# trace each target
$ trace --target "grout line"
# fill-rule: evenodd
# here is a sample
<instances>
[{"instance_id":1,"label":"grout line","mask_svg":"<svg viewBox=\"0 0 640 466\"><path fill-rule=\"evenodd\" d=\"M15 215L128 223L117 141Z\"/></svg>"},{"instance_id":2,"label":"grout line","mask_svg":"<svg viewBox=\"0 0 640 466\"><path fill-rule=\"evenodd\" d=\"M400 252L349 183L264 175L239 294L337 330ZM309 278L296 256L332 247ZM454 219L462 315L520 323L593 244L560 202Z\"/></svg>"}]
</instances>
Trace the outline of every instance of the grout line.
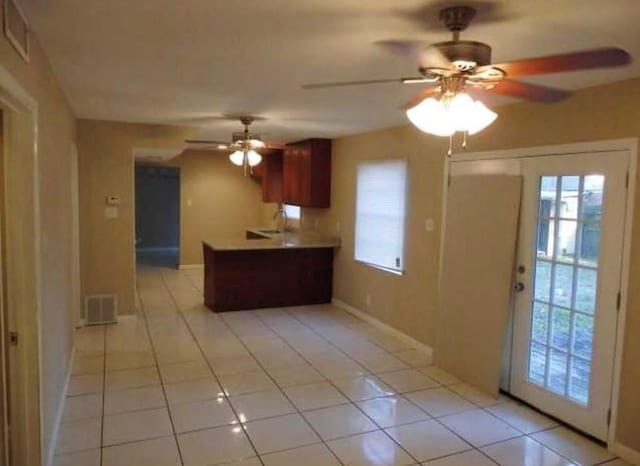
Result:
<instances>
[{"instance_id":1,"label":"grout line","mask_svg":"<svg viewBox=\"0 0 640 466\"><path fill-rule=\"evenodd\" d=\"M356 402L352 401L339 387L335 385L333 381L327 378L327 382L347 399L352 406L353 406L376 426L385 435L393 442L413 460L417 461L417 459L389 435L380 425L358 406ZM279 335L271 326L260 317L259 313L255 313L255 318L274 332L278 337L284 341L286 345L299 355L301 358L315 370L317 370L310 361L284 338ZM303 327L307 328L314 333L317 333L306 324L291 316L288 311L284 310L285 313L294 320L298 321ZM337 456L325 441L323 440L326 446L338 460L340 463L344 464ZM360 435L367 432L362 432L354 435ZM332 342L328 342L333 346L334 346ZM329 441L339 440L337 439L333 439ZM352 435L341 438L351 437ZM324 373L320 375L324 377ZM320 337L324 339L321 335Z\"/></svg>"},{"instance_id":2,"label":"grout line","mask_svg":"<svg viewBox=\"0 0 640 466\"><path fill-rule=\"evenodd\" d=\"M181 318L198 348L214 378L222 391L224 389L218 376L213 369L201 345L183 314L182 310L178 304L161 271L158 272L160 279L167 290L171 299L175 305L177 310L177 313ZM248 441L262 465L265 466L252 440L247 433L242 423L235 408L230 401L228 397L224 396L229 406L240 425L243 426L243 432L245 437ZM178 450L180 451L179 443L178 445Z\"/></svg>"},{"instance_id":3,"label":"grout line","mask_svg":"<svg viewBox=\"0 0 640 466\"><path fill-rule=\"evenodd\" d=\"M323 438L310 422L304 415L303 413L291 399L283 389L279 387L276 381L263 365L253 354L246 344L231 326L226 321L223 316L221 319L234 336L239 340L241 345L248 351L251 356L272 381L275 385L282 396L286 399L296 412L291 414L297 414L308 426L318 438L323 445L327 448L340 464L344 464L328 446ZM268 328L259 318L256 319ZM274 417L280 417L279 415ZM293 448L299 448L298 446ZM270 452L271 454L276 452ZM289 450L287 449L282 451ZM289 344L285 342L285 344Z\"/></svg>"},{"instance_id":4,"label":"grout line","mask_svg":"<svg viewBox=\"0 0 640 466\"><path fill-rule=\"evenodd\" d=\"M106 370L107 348L107 331L108 327L104 326L102 331L103 341L103 356L102 387L102 405L100 423L100 442L99 449L100 461L100 465L103 466L103 456L104 434L105 407L106 399Z\"/></svg>"},{"instance_id":5,"label":"grout line","mask_svg":"<svg viewBox=\"0 0 640 466\"><path fill-rule=\"evenodd\" d=\"M254 354L245 343L242 338L245 338L239 336L233 326L227 322L225 318L221 316L220 320L224 325L238 340L260 367L275 384L278 389L282 392L287 399L289 399L284 390L285 388L279 386L269 372L257 358L252 354ZM308 359L294 347L289 342L288 340L275 330L273 326L261 318L258 312L248 311L248 315L262 324L279 340L281 340L296 353L300 355L304 361L317 371L314 365L310 363ZM330 340L322 334L318 332L306 322L291 315L290 311L283 309L283 312L290 318L320 337L320 338L345 355L350 359L353 360L349 354L342 350L337 344ZM471 450L466 451L477 451L493 462L495 461L491 458L480 449L493 445L516 439L517 438L528 437L538 442L530 436L532 434L557 428L559 426L554 426L527 434L521 433L522 435L508 439L506 439L491 443L477 448L471 445ZM161 279L169 292L171 298L178 308L178 312L186 324L186 326L203 354L204 354L198 340L193 331L189 322L185 317L182 311L175 300L174 293L168 285L163 275L161 273ZM481 410L513 428L517 431L521 432L520 430L487 409L496 405L484 406L479 406L471 400L467 400ZM405 394L421 391L428 389L445 388L449 390L447 385L442 384L442 386L425 388L403 393L398 393L394 396L400 397L413 405L415 405L412 401L404 397ZM187 280L197 292L201 292L201 290L193 284L192 276L186 275ZM349 327L338 320L330 316L330 319L334 321L336 324L346 328L346 329L351 330ZM347 396L348 402L340 405L353 404L358 410L362 411L358 405ZM446 429L451 431L452 430L447 427L437 420L439 419L432 416L428 413L426 413L430 419L435 420ZM407 369L393 369L395 370L373 373L373 376L377 377L377 374L392 372L396 372ZM325 382L327 382L339 391L339 392L344 394L344 392L334 385L333 381L325 378ZM413 422L390 427L388 429L420 422L423 422L424 420ZM302 412L292 402L292 404L299 414L306 420ZM210 365L207 357L205 354L205 360L214 374L216 378L215 371ZM386 435L385 429L380 426L372 419L371 419L373 423L379 427ZM259 390L259 391L247 393L243 393L242 395L247 395L253 393L257 393L265 390ZM281 415L261 419L260 420L273 418L283 416ZM597 464L605 464L614 459L609 459L602 463ZM410 368L418 370L420 369L409 364ZM467 399L463 395L453 392L464 399ZM356 378L358 377L348 376L343 379ZM381 349L389 353L394 353L384 348ZM326 445L326 441L321 440L322 445ZM346 438L354 436L354 435L348 435L348 436L339 438ZM368 432L362 432L355 435L361 435ZM545 448L549 448L552 452L554 450L542 444ZM415 406L421 411L424 411L419 406ZM452 433L461 438L459 435L452 431ZM309 385L307 384L295 385L298 386ZM305 411L305 412L314 411L317 409ZM381 398L385 398L383 397L376 397L371 399ZM449 415L461 414L459 413L454 413ZM258 458L262 461L259 454L258 453ZM365 413L363 413L368 418L370 417ZM452 456L450 455L444 455L443 457ZM236 410L232 407L234 414ZM390 439L397 444L393 438ZM280 450L282 451L286 451L291 449ZM359 365L360 365L357 361L353 361ZM338 440L336 439L332 439L328 441ZM440 416L441 417L445 417L450 415ZM370 400L360 400L363 401L371 401ZM275 370L279 368L271 368ZM314 432L316 431L310 426ZM297 449L301 447L293 447ZM271 452L268 454L275 453L276 452ZM319 409L326 409L324 408L316 408ZM462 439L467 444L466 440ZM428 461L430 461L437 458L434 458ZM332 453L334 452L330 449L329 449ZM456 454L463 452L453 453ZM287 365L282 367L288 367ZM253 420L248 422L254 422ZM436 379L437 384L439 383ZM561 457L560 453L558 453Z\"/></svg>"},{"instance_id":6,"label":"grout line","mask_svg":"<svg viewBox=\"0 0 640 466\"><path fill-rule=\"evenodd\" d=\"M245 424L266 419L270 419L289 415L296 414L301 417L318 438L320 441L312 444L324 444L327 448L340 464L343 464L331 449L326 446L325 442L321 436L306 418L300 410L293 402L281 387L277 383L273 377L253 354L242 339L230 325L221 317L222 322L237 339L264 373L268 376L275 386L275 390L269 390L272 391L279 391L287 400L295 411L295 412L264 418L254 420L245 422ZM307 445L301 445L303 446L284 449L267 453L268 454L299 448Z\"/></svg>"},{"instance_id":7,"label":"grout line","mask_svg":"<svg viewBox=\"0 0 640 466\"><path fill-rule=\"evenodd\" d=\"M165 387L162 382L162 378L160 373L158 361L154 343L151 334L145 310L144 298L139 291L138 285L136 282L136 290L138 294L141 309L140 310L144 323L147 336L149 340L154 360L156 364L155 368L159 379L166 405L164 408L167 412L173 433L173 440L174 440L181 464L184 464L184 460L179 445L173 417L170 409L169 402Z\"/></svg>"}]
</instances>

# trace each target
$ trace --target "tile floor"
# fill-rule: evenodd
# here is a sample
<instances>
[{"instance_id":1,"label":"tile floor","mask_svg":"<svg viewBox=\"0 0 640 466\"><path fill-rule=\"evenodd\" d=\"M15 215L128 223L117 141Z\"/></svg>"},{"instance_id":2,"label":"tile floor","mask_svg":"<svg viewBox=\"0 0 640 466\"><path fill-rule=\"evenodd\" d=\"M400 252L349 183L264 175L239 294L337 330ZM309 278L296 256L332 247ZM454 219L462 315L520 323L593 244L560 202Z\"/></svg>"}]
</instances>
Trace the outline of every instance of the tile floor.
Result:
<instances>
[{"instance_id":1,"label":"tile floor","mask_svg":"<svg viewBox=\"0 0 640 466\"><path fill-rule=\"evenodd\" d=\"M432 365L424 353L354 317L329 305L214 314L202 306L202 272L142 267L138 277L138 315L122 318L117 326L83 328L78 333L74 365L57 447L55 466L284 466L379 465L479 466L500 464L504 466L625 465L608 451L534 411L505 398L493 400Z\"/></svg>"}]
</instances>

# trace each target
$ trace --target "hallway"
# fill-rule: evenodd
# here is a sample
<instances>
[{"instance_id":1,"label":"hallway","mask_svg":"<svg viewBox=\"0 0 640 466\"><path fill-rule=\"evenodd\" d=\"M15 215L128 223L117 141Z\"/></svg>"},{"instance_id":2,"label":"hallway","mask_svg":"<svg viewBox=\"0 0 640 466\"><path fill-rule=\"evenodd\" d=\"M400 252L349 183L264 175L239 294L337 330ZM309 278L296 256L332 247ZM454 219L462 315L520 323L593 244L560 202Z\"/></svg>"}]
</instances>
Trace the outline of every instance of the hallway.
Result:
<instances>
[{"instance_id":1,"label":"hallway","mask_svg":"<svg viewBox=\"0 0 640 466\"><path fill-rule=\"evenodd\" d=\"M202 271L143 268L138 271L138 315L120 318L119 325L82 328L77 335L74 365L57 446L55 466L206 466L232 464L236 466L411 465L449 466L605 464L609 466L625 465L608 451L538 413L503 397L494 401L431 365L427 354L331 305L215 314L202 306Z\"/></svg>"}]
</instances>

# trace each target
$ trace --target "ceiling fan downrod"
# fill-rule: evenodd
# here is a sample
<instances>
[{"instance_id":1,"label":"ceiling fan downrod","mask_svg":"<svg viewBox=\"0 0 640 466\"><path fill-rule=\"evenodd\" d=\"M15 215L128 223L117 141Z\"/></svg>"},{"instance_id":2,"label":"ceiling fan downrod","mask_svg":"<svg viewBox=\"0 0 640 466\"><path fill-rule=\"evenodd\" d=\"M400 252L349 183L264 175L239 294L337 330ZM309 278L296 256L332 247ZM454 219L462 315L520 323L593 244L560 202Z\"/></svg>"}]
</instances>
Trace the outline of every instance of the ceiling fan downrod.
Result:
<instances>
[{"instance_id":1,"label":"ceiling fan downrod","mask_svg":"<svg viewBox=\"0 0 640 466\"><path fill-rule=\"evenodd\" d=\"M447 28L452 32L453 36L452 41L460 41L460 33L467 28L476 15L476 11L474 8L467 6L455 6L451 7L445 8L440 11L439 16Z\"/></svg>"}]
</instances>

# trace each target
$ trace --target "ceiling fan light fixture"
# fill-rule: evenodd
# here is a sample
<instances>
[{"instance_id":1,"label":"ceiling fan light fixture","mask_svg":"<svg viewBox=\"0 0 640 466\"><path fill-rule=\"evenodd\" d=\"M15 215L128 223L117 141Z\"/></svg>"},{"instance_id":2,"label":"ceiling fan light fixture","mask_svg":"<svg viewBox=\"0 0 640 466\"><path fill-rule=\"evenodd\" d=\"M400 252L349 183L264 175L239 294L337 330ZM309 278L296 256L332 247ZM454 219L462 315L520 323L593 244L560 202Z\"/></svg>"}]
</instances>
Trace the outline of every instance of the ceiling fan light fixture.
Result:
<instances>
[{"instance_id":1,"label":"ceiling fan light fixture","mask_svg":"<svg viewBox=\"0 0 640 466\"><path fill-rule=\"evenodd\" d=\"M473 105L474 109L472 110L473 118L469 120L467 127L468 134L473 135L483 130L493 123L497 118L497 113L489 109L486 105L479 101L475 101Z\"/></svg>"},{"instance_id":2,"label":"ceiling fan light fixture","mask_svg":"<svg viewBox=\"0 0 640 466\"><path fill-rule=\"evenodd\" d=\"M253 150L249 150L247 153L247 157L249 165L252 167L257 165L262 161L262 157L260 154Z\"/></svg>"},{"instance_id":3,"label":"ceiling fan light fixture","mask_svg":"<svg viewBox=\"0 0 640 466\"><path fill-rule=\"evenodd\" d=\"M229 155L229 159L234 165L239 166L243 166L244 160L244 152L239 150L237 150Z\"/></svg>"},{"instance_id":4,"label":"ceiling fan light fixture","mask_svg":"<svg viewBox=\"0 0 640 466\"><path fill-rule=\"evenodd\" d=\"M254 149L264 148L266 147L266 143L260 139L252 138L253 139L249 139L249 145Z\"/></svg>"},{"instance_id":5,"label":"ceiling fan light fixture","mask_svg":"<svg viewBox=\"0 0 640 466\"><path fill-rule=\"evenodd\" d=\"M461 92L451 97L445 94L440 100L431 98L426 99L417 105L407 110L406 115L413 125L424 132L438 136L447 137L452 136L456 131L465 132L469 134L476 134L491 124L497 118L497 114L489 109L481 101L474 101L467 93Z\"/></svg>"},{"instance_id":6,"label":"ceiling fan light fixture","mask_svg":"<svg viewBox=\"0 0 640 466\"><path fill-rule=\"evenodd\" d=\"M423 132L439 136L450 136L455 132L455 128L448 117L444 107L440 101L433 98L429 98L424 100L419 104L407 110L406 114L411 123Z\"/></svg>"},{"instance_id":7,"label":"ceiling fan light fixture","mask_svg":"<svg viewBox=\"0 0 640 466\"><path fill-rule=\"evenodd\" d=\"M229 155L229 159L234 165L239 166L243 166L245 162L245 155L248 165L252 167L258 165L262 160L262 156L254 150L242 151L243 150L238 150Z\"/></svg>"}]
</instances>

